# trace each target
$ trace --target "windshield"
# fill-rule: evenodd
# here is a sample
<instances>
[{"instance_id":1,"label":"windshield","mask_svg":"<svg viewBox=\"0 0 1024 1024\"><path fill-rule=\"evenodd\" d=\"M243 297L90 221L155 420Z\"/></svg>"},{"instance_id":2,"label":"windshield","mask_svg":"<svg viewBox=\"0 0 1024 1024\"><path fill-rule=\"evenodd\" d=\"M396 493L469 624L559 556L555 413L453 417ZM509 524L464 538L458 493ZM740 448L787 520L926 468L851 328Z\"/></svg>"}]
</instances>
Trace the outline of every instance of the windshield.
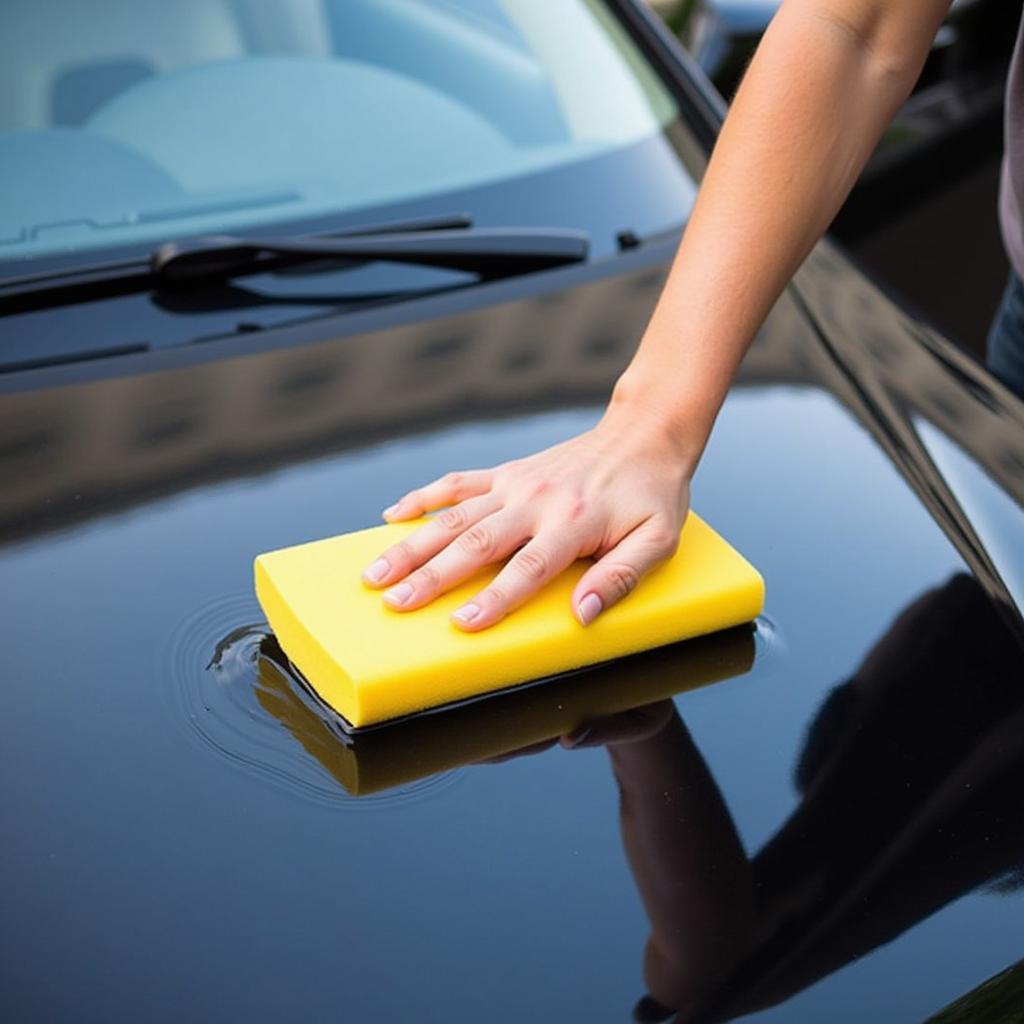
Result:
<instances>
[{"instance_id":1,"label":"windshield","mask_svg":"<svg viewBox=\"0 0 1024 1024\"><path fill-rule=\"evenodd\" d=\"M0 261L155 242L416 200L576 165L655 137L679 115L673 100L628 37L598 0L392 0L141 0L20 0L4 4L0 17Z\"/></svg>"}]
</instances>

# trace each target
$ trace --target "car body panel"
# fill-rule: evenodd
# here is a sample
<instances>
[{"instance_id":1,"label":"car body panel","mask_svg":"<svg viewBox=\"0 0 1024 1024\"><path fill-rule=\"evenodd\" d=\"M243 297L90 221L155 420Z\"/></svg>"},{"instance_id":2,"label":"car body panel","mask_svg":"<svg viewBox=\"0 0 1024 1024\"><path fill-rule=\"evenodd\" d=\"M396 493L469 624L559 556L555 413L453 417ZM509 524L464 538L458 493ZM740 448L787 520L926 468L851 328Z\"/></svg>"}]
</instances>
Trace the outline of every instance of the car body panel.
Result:
<instances>
[{"instance_id":1,"label":"car body panel","mask_svg":"<svg viewBox=\"0 0 1024 1024\"><path fill-rule=\"evenodd\" d=\"M8 439L2 563L10 686L4 726L6 806L19 827L3 846L5 869L20 882L4 899L12 950L4 974L11 1007L45 1020L88 1006L98 1016L145 1005L147 1018L343 1014L352 1019L472 1019L622 1019L644 988L639 969L648 928L618 838L617 788L602 750L550 750L497 765L472 765L370 797L351 798L259 698L259 619L249 577L254 553L370 524L399 489L458 466L494 463L564 438L592 423L657 294L662 272L645 266L576 287L433 320L223 361L4 396L0 409ZM728 399L694 489L694 506L765 573L769 595L752 668L744 676L680 696L678 706L752 854L801 811L792 776L809 725L833 687L849 677L905 606L964 574L969 563L894 465L835 355L864 338L863 283L833 254L822 254L773 313ZM888 945L866 949L776 1011L785 1020L886 1018L897 992L904 1019L933 1011L1015 958L1020 908L1014 892L960 891L950 851L921 868L940 881L926 921L882 921ZM898 352L920 350L920 328L871 289L868 319ZM913 710L925 731L906 740L907 763L932 765L926 697ZM822 343L805 314L817 304L850 311ZM963 401L963 383L938 365L929 395ZM994 395L994 424L1020 413L976 367L967 369ZM973 438L926 409L963 449ZM897 765L878 785L903 788ZM938 679L934 702L956 701ZM1008 429L1008 449L1020 454L1020 433ZM59 964L60 986L40 983ZM923 669L908 682L928 688ZM686 645L676 653L685 679Z\"/></svg>"},{"instance_id":2,"label":"car body panel","mask_svg":"<svg viewBox=\"0 0 1024 1024\"><path fill-rule=\"evenodd\" d=\"M650 947L668 950L673 995L719 1020L745 1013L787 1022L923 1019L1019 958L1023 838L1019 815L1023 432L1021 400L860 276L833 247L820 245L772 312L731 389L694 485L693 506L765 575L768 604L753 633L721 637L710 670L706 647L685 644L531 690L525 702L482 704L470 722L485 749L506 754L528 708L557 720L564 688L620 687L652 700L651 678L677 696L665 728L632 747L535 748L495 763L456 763L443 720L394 737L405 782L352 796L335 737L282 674L267 674L273 647L251 588L256 553L369 525L400 491L448 471L522 456L594 424L654 305L676 240L671 234L577 267L186 345L6 375L0 393L0 573L8 685L0 732L4 819L0 996L7 1020L73 1019L623 1020L651 982ZM656 777L633 788L628 759L650 751ZM665 852L667 888L653 887L643 851Z\"/></svg>"}]
</instances>

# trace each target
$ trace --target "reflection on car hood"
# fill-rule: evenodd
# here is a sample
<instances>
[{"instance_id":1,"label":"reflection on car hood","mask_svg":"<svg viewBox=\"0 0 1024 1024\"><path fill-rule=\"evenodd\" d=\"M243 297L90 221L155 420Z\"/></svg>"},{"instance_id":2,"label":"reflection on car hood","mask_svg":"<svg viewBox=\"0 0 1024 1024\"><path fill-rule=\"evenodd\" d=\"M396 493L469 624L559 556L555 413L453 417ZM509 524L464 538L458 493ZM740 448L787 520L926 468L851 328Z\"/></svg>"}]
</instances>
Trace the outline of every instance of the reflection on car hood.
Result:
<instances>
[{"instance_id":1,"label":"reflection on car hood","mask_svg":"<svg viewBox=\"0 0 1024 1024\"><path fill-rule=\"evenodd\" d=\"M626 273L358 335L327 325L318 343L168 370L0 397L0 577L4 578L8 671L3 812L18 825L4 845L4 916L14 952L0 969L13 1018L113 1017L138 1004L147 1019L248 1019L624 1020L645 990L661 1005L719 1020L750 1012L784 1022L922 1018L1018 958L1023 831L1016 807L1021 774L1018 618L1023 434L1017 401L821 249L771 315L726 403L694 488L694 506L765 574L767 613L737 645L681 646L563 681L578 700L628 691L644 706L603 716L576 750L551 742L562 723L558 686L475 710L475 718L349 751L267 660L274 652L250 588L255 553L371 524L399 491L448 470L512 459L588 427L629 356L660 288L668 246Z\"/></svg>"},{"instance_id":2,"label":"reflection on car hood","mask_svg":"<svg viewBox=\"0 0 1024 1024\"><path fill-rule=\"evenodd\" d=\"M1016 396L989 375L980 371L975 361L925 325L918 323L881 295L866 279L853 275L837 252L823 244L801 274L797 290L824 346L834 358L838 372L832 386L869 429L953 541L988 593L1004 607L1008 620L1019 628L1024 608L1024 395Z\"/></svg>"}]
</instances>

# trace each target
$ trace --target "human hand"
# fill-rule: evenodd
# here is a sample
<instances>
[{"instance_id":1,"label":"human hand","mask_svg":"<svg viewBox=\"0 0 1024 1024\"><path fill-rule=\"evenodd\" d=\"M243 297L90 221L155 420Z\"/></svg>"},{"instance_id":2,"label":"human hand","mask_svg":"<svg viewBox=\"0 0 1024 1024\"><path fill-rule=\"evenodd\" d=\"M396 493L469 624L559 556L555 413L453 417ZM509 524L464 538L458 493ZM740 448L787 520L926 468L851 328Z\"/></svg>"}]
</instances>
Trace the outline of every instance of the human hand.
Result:
<instances>
[{"instance_id":1,"label":"human hand","mask_svg":"<svg viewBox=\"0 0 1024 1024\"><path fill-rule=\"evenodd\" d=\"M383 513L388 522L406 521L438 509L445 509L380 556L362 575L367 585L387 589L382 597L393 610L409 611L422 607L487 565L512 557L487 586L453 614L454 624L467 631L479 631L499 621L580 557L593 556L596 560L574 587L571 607L583 626L631 592L646 572L674 553L688 508L690 479L697 459L672 431L632 411L611 407L599 423L585 433L533 455L491 468L450 474L407 494Z\"/></svg>"}]
</instances>

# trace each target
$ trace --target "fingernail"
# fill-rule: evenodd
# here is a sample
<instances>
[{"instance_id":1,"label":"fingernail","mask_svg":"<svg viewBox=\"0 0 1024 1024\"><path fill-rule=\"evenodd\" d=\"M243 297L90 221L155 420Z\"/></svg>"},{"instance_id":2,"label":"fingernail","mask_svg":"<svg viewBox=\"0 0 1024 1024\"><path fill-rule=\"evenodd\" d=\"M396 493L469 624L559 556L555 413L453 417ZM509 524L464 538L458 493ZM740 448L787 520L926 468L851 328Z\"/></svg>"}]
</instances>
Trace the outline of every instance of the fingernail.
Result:
<instances>
[{"instance_id":1,"label":"fingernail","mask_svg":"<svg viewBox=\"0 0 1024 1024\"><path fill-rule=\"evenodd\" d=\"M390 569L390 564L385 558L379 558L363 571L363 578L372 583L378 583L385 577Z\"/></svg>"},{"instance_id":2,"label":"fingernail","mask_svg":"<svg viewBox=\"0 0 1024 1024\"><path fill-rule=\"evenodd\" d=\"M389 518L397 514L400 504L401 503L396 503L383 510L382 516L385 518Z\"/></svg>"},{"instance_id":3,"label":"fingernail","mask_svg":"<svg viewBox=\"0 0 1024 1024\"><path fill-rule=\"evenodd\" d=\"M584 596L579 603L577 608L577 612L580 622L585 626L592 622L603 609L603 603L599 595L592 592Z\"/></svg>"},{"instance_id":4,"label":"fingernail","mask_svg":"<svg viewBox=\"0 0 1024 1024\"><path fill-rule=\"evenodd\" d=\"M480 606L471 601L454 612L452 617L463 623L468 623L473 621L480 614L481 610Z\"/></svg>"},{"instance_id":5,"label":"fingernail","mask_svg":"<svg viewBox=\"0 0 1024 1024\"><path fill-rule=\"evenodd\" d=\"M409 599L413 592L413 586L407 582L402 582L384 593L383 598L387 603L393 606L399 606L405 603Z\"/></svg>"}]
</instances>

